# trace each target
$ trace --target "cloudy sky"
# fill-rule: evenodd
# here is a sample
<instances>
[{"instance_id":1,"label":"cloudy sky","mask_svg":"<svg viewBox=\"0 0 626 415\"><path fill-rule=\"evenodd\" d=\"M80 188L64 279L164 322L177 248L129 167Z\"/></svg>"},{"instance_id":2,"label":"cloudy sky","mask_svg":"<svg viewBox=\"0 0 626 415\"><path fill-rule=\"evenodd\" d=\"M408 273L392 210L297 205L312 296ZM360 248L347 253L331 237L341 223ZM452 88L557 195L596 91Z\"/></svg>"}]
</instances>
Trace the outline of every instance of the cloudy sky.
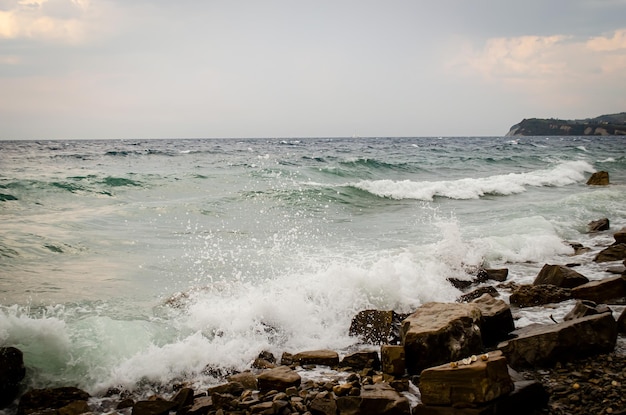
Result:
<instances>
[{"instance_id":1,"label":"cloudy sky","mask_svg":"<svg viewBox=\"0 0 626 415\"><path fill-rule=\"evenodd\" d=\"M247 0L0 0L0 139L226 137L389 136L437 136L502 135L523 118L538 117L579 118L626 111L626 0Z\"/></svg>"}]
</instances>

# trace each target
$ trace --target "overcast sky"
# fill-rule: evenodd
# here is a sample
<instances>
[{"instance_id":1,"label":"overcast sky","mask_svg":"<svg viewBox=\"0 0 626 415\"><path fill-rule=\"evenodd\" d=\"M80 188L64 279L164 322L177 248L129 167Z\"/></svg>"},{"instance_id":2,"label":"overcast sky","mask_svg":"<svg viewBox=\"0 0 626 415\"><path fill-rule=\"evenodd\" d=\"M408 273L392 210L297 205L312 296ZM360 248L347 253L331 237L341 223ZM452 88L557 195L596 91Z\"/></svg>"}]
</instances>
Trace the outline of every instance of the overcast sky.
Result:
<instances>
[{"instance_id":1,"label":"overcast sky","mask_svg":"<svg viewBox=\"0 0 626 415\"><path fill-rule=\"evenodd\" d=\"M0 0L0 139L38 139L208 137L435 136L504 135L513 124L530 117L581 118L626 111L626 0L314 0L203 0Z\"/></svg>"}]
</instances>

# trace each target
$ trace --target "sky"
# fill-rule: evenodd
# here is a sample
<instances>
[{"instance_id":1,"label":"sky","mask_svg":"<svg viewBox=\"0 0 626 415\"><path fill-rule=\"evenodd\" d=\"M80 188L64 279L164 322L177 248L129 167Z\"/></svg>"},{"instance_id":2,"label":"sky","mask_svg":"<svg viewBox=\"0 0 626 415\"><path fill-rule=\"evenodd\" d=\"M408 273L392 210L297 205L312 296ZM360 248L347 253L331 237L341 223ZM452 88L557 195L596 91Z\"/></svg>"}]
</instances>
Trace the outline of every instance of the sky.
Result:
<instances>
[{"instance_id":1,"label":"sky","mask_svg":"<svg viewBox=\"0 0 626 415\"><path fill-rule=\"evenodd\" d=\"M86 139L276 137L500 136L525 117L576 119L626 111L626 0L270 0L0 0L0 139Z\"/></svg>"}]
</instances>

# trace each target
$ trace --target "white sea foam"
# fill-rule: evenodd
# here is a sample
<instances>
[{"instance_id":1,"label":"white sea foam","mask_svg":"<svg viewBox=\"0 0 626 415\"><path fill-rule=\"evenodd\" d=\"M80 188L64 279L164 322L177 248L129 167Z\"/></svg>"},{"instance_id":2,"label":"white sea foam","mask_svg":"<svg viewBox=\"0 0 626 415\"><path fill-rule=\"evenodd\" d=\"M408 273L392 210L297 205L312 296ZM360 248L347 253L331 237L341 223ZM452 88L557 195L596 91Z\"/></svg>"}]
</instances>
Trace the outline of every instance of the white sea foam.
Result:
<instances>
[{"instance_id":1,"label":"white sea foam","mask_svg":"<svg viewBox=\"0 0 626 415\"><path fill-rule=\"evenodd\" d=\"M501 175L497 175L481 178L466 178L457 180L431 181L418 182L409 180L398 181L392 180L363 180L352 185L355 187L364 190L381 197L386 197L394 199L414 199L430 201L437 197L444 197L454 199L476 199L489 194L502 196L521 193L525 191L527 186L564 186L579 182L584 179L584 173L596 171L587 161L570 161L562 163L551 169L533 171L526 173L513 173Z\"/></svg>"}]
</instances>

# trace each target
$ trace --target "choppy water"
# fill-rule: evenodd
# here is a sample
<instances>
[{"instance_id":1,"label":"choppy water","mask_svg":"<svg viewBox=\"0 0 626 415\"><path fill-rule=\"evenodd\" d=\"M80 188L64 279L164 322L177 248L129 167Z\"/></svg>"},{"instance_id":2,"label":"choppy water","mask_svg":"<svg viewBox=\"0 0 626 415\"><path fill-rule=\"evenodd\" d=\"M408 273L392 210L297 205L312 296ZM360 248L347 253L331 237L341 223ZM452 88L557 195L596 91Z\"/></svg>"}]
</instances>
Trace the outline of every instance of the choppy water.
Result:
<instances>
[{"instance_id":1,"label":"choppy water","mask_svg":"<svg viewBox=\"0 0 626 415\"><path fill-rule=\"evenodd\" d=\"M626 225L626 139L622 137L413 138L88 141L0 142L0 344L16 346L25 352L29 385L38 387L74 384L98 395L114 385L137 390L184 378L201 387L216 380L204 367L245 369L262 349L279 354L317 348L349 350L357 341L347 335L351 319L361 309L376 308L407 312L428 301L454 301L460 293L447 282L448 277L467 278L466 271L482 266L510 268L510 280L529 284L544 263L572 263L569 241L578 241L596 250L612 242L611 232L593 236L586 234L587 222L608 216L614 231ZM591 263L591 253L575 258L583 264L578 270L592 279L603 277L606 266ZM607 187L586 187L586 179L596 170L608 170L613 184ZM546 319L545 312L524 313L517 324Z\"/></svg>"}]
</instances>

